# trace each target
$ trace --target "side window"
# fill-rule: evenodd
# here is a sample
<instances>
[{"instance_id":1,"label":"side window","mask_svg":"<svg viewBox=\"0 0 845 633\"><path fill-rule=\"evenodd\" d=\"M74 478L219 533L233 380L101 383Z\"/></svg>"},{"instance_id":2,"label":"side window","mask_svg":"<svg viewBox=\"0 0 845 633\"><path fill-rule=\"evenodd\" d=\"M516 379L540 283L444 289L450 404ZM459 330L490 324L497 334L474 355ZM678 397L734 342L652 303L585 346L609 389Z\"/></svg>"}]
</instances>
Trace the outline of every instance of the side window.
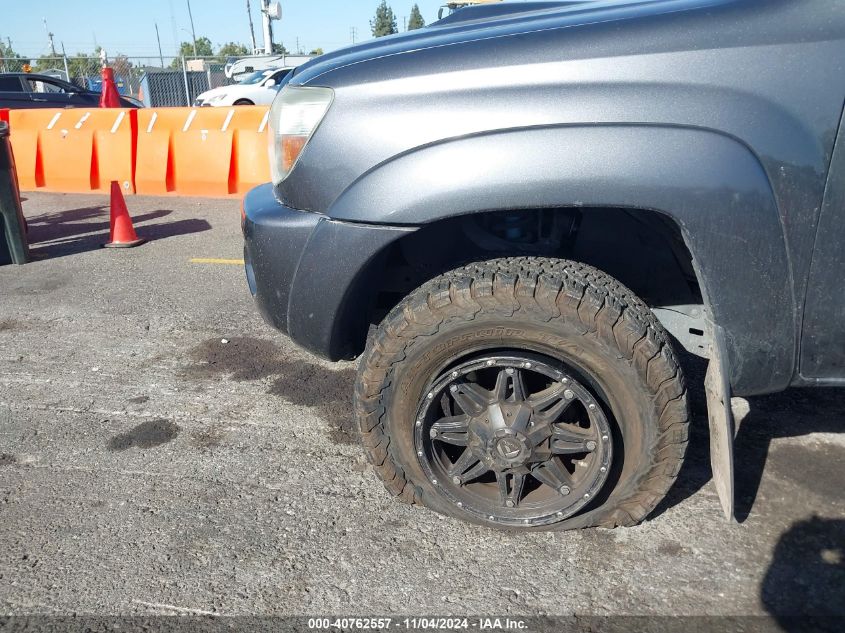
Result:
<instances>
[{"instance_id":1,"label":"side window","mask_svg":"<svg viewBox=\"0 0 845 633\"><path fill-rule=\"evenodd\" d=\"M27 79L29 86L31 92L55 94L65 93L64 89L61 85L42 79Z\"/></svg>"},{"instance_id":2,"label":"side window","mask_svg":"<svg viewBox=\"0 0 845 633\"><path fill-rule=\"evenodd\" d=\"M0 77L0 92L24 92L23 86L21 82L18 77Z\"/></svg>"}]
</instances>

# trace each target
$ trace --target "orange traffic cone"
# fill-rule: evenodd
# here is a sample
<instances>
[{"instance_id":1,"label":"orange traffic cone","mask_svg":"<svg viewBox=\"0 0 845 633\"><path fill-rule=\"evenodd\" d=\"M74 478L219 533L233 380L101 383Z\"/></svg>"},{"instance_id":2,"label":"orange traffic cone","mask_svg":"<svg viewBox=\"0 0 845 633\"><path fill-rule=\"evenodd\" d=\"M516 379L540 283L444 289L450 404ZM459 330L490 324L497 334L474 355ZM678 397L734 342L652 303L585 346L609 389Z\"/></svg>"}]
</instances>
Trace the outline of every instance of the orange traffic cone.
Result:
<instances>
[{"instance_id":1,"label":"orange traffic cone","mask_svg":"<svg viewBox=\"0 0 845 633\"><path fill-rule=\"evenodd\" d=\"M102 86L99 107L104 108L119 108L121 105L115 80L113 68L104 67L101 74Z\"/></svg>"},{"instance_id":2,"label":"orange traffic cone","mask_svg":"<svg viewBox=\"0 0 845 633\"><path fill-rule=\"evenodd\" d=\"M108 243L104 244L104 247L111 248L125 248L137 246L147 241L137 236L127 209L123 194L117 181L111 181L111 188L110 215L110 238Z\"/></svg>"}]
</instances>

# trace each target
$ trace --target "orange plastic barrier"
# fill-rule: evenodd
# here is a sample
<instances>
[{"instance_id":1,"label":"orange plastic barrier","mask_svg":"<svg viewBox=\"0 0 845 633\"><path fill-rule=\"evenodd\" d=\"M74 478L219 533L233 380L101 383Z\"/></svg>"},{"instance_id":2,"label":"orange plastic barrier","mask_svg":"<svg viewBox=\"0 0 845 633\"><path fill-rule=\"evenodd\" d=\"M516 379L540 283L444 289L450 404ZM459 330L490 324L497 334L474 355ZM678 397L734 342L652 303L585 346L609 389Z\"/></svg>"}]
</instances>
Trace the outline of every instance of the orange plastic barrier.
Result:
<instances>
[{"instance_id":1,"label":"orange plastic barrier","mask_svg":"<svg viewBox=\"0 0 845 633\"><path fill-rule=\"evenodd\" d=\"M94 145L93 156L94 162L96 179L92 184L92 190L106 193L110 192L110 181L117 181L120 185L123 193L135 193L134 175L135 169L135 148L137 136L137 109L100 109L91 111L92 117L85 123L94 129Z\"/></svg>"},{"instance_id":2,"label":"orange plastic barrier","mask_svg":"<svg viewBox=\"0 0 845 633\"><path fill-rule=\"evenodd\" d=\"M182 127L173 131L172 144L174 156L174 178L176 190L181 195L217 196L231 194L229 184L232 160L233 130L230 126L236 108L211 108L207 107L190 110Z\"/></svg>"},{"instance_id":3,"label":"orange plastic barrier","mask_svg":"<svg viewBox=\"0 0 845 633\"><path fill-rule=\"evenodd\" d=\"M268 154L268 131L269 109L261 107L241 107L236 110L235 117L235 129L233 155L233 168L230 178L230 191L241 194L258 185L270 181L271 177L270 166Z\"/></svg>"},{"instance_id":4,"label":"orange plastic barrier","mask_svg":"<svg viewBox=\"0 0 845 633\"><path fill-rule=\"evenodd\" d=\"M40 189L61 192L108 192L111 180L118 180L125 191L133 193L134 141L135 110L127 109L34 109L10 111L11 140L17 161L21 190Z\"/></svg>"},{"instance_id":5,"label":"orange plastic barrier","mask_svg":"<svg viewBox=\"0 0 845 633\"><path fill-rule=\"evenodd\" d=\"M118 181L124 193L223 196L239 194L270 179L270 168L267 156L268 108L259 106L241 106L229 108L206 108L14 110L9 113L13 148L17 158L21 189L72 192L108 192L111 181Z\"/></svg>"},{"instance_id":6,"label":"orange plastic barrier","mask_svg":"<svg viewBox=\"0 0 845 633\"><path fill-rule=\"evenodd\" d=\"M161 108L159 109L143 109L138 112L135 181L136 192L140 194L162 194L175 191L172 143L172 129L183 126L190 108Z\"/></svg>"},{"instance_id":7,"label":"orange plastic barrier","mask_svg":"<svg viewBox=\"0 0 845 633\"><path fill-rule=\"evenodd\" d=\"M25 109L21 110L9 110L10 138L15 158L20 190L34 190L44 185L44 176L39 154L39 131L45 129L56 116L61 116L62 110L46 109Z\"/></svg>"},{"instance_id":8,"label":"orange plastic barrier","mask_svg":"<svg viewBox=\"0 0 845 633\"><path fill-rule=\"evenodd\" d=\"M39 132L38 154L43 179L39 187L49 191L68 192L86 192L95 187L95 175L92 168L93 146L93 127L85 125L91 113L80 109L56 110L52 119Z\"/></svg>"}]
</instances>

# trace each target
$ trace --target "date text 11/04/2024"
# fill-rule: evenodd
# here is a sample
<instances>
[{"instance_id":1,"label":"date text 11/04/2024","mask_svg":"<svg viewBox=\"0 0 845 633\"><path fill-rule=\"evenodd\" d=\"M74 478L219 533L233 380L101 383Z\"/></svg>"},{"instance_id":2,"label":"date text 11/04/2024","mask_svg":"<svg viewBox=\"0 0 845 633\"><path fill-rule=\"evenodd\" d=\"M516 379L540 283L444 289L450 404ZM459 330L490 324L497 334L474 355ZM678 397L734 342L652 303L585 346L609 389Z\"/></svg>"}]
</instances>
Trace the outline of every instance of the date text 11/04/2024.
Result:
<instances>
[{"instance_id":1,"label":"date text 11/04/2024","mask_svg":"<svg viewBox=\"0 0 845 633\"><path fill-rule=\"evenodd\" d=\"M472 629L492 631L511 631L526 630L526 622L519 619L492 617L471 619L467 618L448 618L444 617L434 618L415 617L411 618L396 618L378 617L372 618L358 617L346 618L309 618L307 627L312 630L368 630L379 631L388 630L394 627L398 629L413 630L467 630Z\"/></svg>"}]
</instances>

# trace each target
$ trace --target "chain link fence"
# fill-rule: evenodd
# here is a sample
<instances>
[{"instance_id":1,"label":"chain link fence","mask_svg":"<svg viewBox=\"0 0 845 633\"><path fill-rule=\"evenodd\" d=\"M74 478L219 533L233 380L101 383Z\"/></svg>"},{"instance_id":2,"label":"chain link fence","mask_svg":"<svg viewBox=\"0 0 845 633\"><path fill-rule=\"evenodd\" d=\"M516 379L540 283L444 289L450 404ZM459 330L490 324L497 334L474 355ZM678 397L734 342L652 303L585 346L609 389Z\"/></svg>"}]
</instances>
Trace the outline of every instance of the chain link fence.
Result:
<instances>
[{"instance_id":1,"label":"chain link fence","mask_svg":"<svg viewBox=\"0 0 845 633\"><path fill-rule=\"evenodd\" d=\"M267 67L263 65L269 61L273 66L297 66L308 60L311 56L278 56L269 58L173 57L162 56L134 57L120 55L109 60L108 64L114 71L118 92L122 95L137 99L148 107L191 106L199 94L210 89L235 83L251 71ZM27 64L32 72L49 76L72 83L81 88L100 92L102 61L96 56L73 57L59 56L55 57L43 57L32 61L20 58L0 58L0 72L25 72Z\"/></svg>"}]
</instances>

